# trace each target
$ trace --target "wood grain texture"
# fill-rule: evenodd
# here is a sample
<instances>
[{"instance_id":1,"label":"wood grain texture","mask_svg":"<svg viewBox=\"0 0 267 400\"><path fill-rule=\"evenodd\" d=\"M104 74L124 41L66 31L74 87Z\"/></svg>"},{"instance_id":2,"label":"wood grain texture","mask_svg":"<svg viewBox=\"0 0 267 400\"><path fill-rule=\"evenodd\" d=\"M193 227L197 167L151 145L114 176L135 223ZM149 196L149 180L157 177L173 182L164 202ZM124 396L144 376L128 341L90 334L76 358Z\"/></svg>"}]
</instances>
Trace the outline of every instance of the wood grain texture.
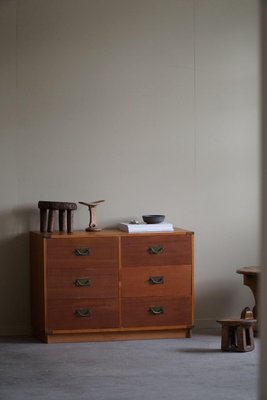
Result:
<instances>
[{"instance_id":1,"label":"wood grain texture","mask_svg":"<svg viewBox=\"0 0 267 400\"><path fill-rule=\"evenodd\" d=\"M71 298L75 299L84 298L118 298L119 293L118 268L102 267L66 267L63 272L61 268L54 268L48 265L47 272L47 296L48 300L55 299L66 299Z\"/></svg>"},{"instance_id":2,"label":"wood grain texture","mask_svg":"<svg viewBox=\"0 0 267 400\"><path fill-rule=\"evenodd\" d=\"M48 303L47 331L66 329L70 330L75 329L109 328L118 326L118 313L119 307L118 300L112 299L76 299L74 300L58 299L56 300L49 300ZM84 310L89 310L89 316L80 316L76 314L79 310L85 314Z\"/></svg>"},{"instance_id":3,"label":"wood grain texture","mask_svg":"<svg viewBox=\"0 0 267 400\"><path fill-rule=\"evenodd\" d=\"M158 266L169 265L192 265L192 241L190 235L183 235L179 236L170 234L166 236L159 235L149 236L132 237L130 236L122 238L122 266L125 267ZM151 254L150 249L152 248L162 248L163 252L156 254Z\"/></svg>"},{"instance_id":4,"label":"wood grain texture","mask_svg":"<svg viewBox=\"0 0 267 400\"><path fill-rule=\"evenodd\" d=\"M73 332L69 331L62 333L55 332L51 334L46 335L45 340L48 343L54 343L85 342L113 341L128 340L140 340L163 339L171 339L187 338L191 337L190 329L185 327L181 327L178 329L169 329L169 327L162 327L161 331L154 328L150 330L140 330L136 331L132 330L128 330L118 331L120 330L112 331L84 332Z\"/></svg>"},{"instance_id":5,"label":"wood grain texture","mask_svg":"<svg viewBox=\"0 0 267 400\"><path fill-rule=\"evenodd\" d=\"M192 293L192 284L191 277L192 271L191 266L162 266L158 267L145 267L136 269L135 267L122 268L121 274L122 292L122 297L163 296L185 296L189 297Z\"/></svg>"},{"instance_id":6,"label":"wood grain texture","mask_svg":"<svg viewBox=\"0 0 267 400\"><path fill-rule=\"evenodd\" d=\"M39 332L44 332L45 327L46 305L46 286L44 270L45 266L45 243L40 235L35 235L31 233L30 236L30 254L31 276L31 317L33 329L35 334Z\"/></svg>"},{"instance_id":7,"label":"wood grain texture","mask_svg":"<svg viewBox=\"0 0 267 400\"><path fill-rule=\"evenodd\" d=\"M151 297L140 298L126 298L122 300L122 313L123 327L134 327L172 325L192 325L191 314L191 308L192 306L190 297L173 298ZM161 307L165 310L163 314L153 315L150 311L151 308Z\"/></svg>"},{"instance_id":8,"label":"wood grain texture","mask_svg":"<svg viewBox=\"0 0 267 400\"><path fill-rule=\"evenodd\" d=\"M193 322L193 242L194 236L192 232L177 229L172 233L163 233L129 234L120 231L110 230L89 233L85 232L75 232L69 235L56 233L31 233L32 302L34 332L36 337L48 343L69 341L104 340L119 340L172 337L189 337ZM147 251L150 246L155 246L156 252Z\"/></svg>"},{"instance_id":9,"label":"wood grain texture","mask_svg":"<svg viewBox=\"0 0 267 400\"><path fill-rule=\"evenodd\" d=\"M84 237L80 238L70 237L69 238L60 240L52 239L47 240L47 259L49 267L53 268L54 267L65 269L67 267L79 266L80 267L90 267L88 266L97 267L118 267L119 260L118 243L118 239L114 237L104 237L98 238L92 237ZM86 251L88 248L88 255L77 255L77 250L81 253Z\"/></svg>"}]
</instances>

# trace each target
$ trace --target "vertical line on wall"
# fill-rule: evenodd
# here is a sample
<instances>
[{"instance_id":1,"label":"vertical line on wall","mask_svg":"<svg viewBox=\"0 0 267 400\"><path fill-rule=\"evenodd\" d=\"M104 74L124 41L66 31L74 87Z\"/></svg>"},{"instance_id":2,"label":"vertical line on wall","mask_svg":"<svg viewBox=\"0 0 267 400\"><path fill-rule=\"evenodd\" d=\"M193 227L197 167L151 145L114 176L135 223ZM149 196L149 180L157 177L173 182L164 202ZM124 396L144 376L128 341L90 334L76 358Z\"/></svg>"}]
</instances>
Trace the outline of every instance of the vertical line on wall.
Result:
<instances>
[{"instance_id":1,"label":"vertical line on wall","mask_svg":"<svg viewBox=\"0 0 267 400\"><path fill-rule=\"evenodd\" d=\"M18 88L18 0L16 0L15 11L15 82L16 92Z\"/></svg>"},{"instance_id":2,"label":"vertical line on wall","mask_svg":"<svg viewBox=\"0 0 267 400\"><path fill-rule=\"evenodd\" d=\"M195 143L194 150L194 167L196 167L196 5L195 0L193 0L193 58L194 78L194 83L193 87L194 93L193 92L194 98L194 138L195 140L194 145Z\"/></svg>"},{"instance_id":3,"label":"vertical line on wall","mask_svg":"<svg viewBox=\"0 0 267 400\"><path fill-rule=\"evenodd\" d=\"M21 98L19 76L20 73L19 68L19 64L20 40L20 30L19 26L20 22L20 12L22 5L19 0L15 0L15 97L14 102L15 116L14 120L15 126L16 131L19 137L19 141L16 137L16 146L14 146L15 163L16 177L16 187L17 199L19 199L21 194L20 191L20 185L19 181L21 165L20 166L19 155L21 150L17 143L19 142L21 145L21 136L24 134L20 124L21 120L21 113L20 104Z\"/></svg>"},{"instance_id":4,"label":"vertical line on wall","mask_svg":"<svg viewBox=\"0 0 267 400\"><path fill-rule=\"evenodd\" d=\"M267 272L266 268L267 264L267 186L267 156L266 158L267 145L267 65L267 1L262 0L260 4L261 42L261 110L261 128L262 138L261 169L262 185L261 202L262 223L261 228L262 232L261 247L261 261L262 269L260 283L260 310L266 309L267 305L267 295L266 290L267 276ZM259 394L259 398L262 400L267 398L267 383L266 379L267 363L267 315L265 311L260 319L260 329L262 342L261 347L259 378L260 383Z\"/></svg>"},{"instance_id":5,"label":"vertical line on wall","mask_svg":"<svg viewBox=\"0 0 267 400\"><path fill-rule=\"evenodd\" d=\"M196 0L193 0L193 70L194 68L193 75L193 81L194 79L193 86L193 128L194 134L193 132L194 138L194 200L194 226L196 226L196 209L197 187L197 121L196 112L197 114L196 107L197 109L196 102Z\"/></svg>"},{"instance_id":6,"label":"vertical line on wall","mask_svg":"<svg viewBox=\"0 0 267 400\"><path fill-rule=\"evenodd\" d=\"M19 71L18 62L19 56L18 52L19 52L18 46L19 40L19 22L18 18L19 0L15 0L15 55L15 86L14 91L15 89L14 108L15 113L14 118L14 126L17 133L18 131L19 137L21 133L21 131L19 128L19 98L18 83L19 77L18 79ZM16 194L18 200L19 198L19 180L18 176L19 167L18 165L19 161L18 152L20 151L16 142L16 145L14 145L14 166L16 173L16 181L15 179L16 185ZM16 133L15 135L14 133L14 139L12 140L15 140Z\"/></svg>"}]
</instances>

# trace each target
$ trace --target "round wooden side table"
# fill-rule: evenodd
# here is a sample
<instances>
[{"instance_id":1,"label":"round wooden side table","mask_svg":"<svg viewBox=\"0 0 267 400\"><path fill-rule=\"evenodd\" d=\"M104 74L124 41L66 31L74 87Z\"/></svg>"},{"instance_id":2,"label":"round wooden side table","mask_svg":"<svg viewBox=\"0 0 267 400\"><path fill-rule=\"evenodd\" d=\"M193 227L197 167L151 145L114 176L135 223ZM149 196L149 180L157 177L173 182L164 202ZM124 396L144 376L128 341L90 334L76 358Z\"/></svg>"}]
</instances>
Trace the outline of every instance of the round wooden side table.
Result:
<instances>
[{"instance_id":1,"label":"round wooden side table","mask_svg":"<svg viewBox=\"0 0 267 400\"><path fill-rule=\"evenodd\" d=\"M242 267L236 270L237 273L243 275L243 284L247 286L251 289L252 292L254 297L255 303L253 310L253 316L257 321L257 308L259 297L258 299L259 291L259 280L260 272L261 268L258 266L250 266L246 267ZM257 323L255 326L255 332L257 332Z\"/></svg>"}]
</instances>

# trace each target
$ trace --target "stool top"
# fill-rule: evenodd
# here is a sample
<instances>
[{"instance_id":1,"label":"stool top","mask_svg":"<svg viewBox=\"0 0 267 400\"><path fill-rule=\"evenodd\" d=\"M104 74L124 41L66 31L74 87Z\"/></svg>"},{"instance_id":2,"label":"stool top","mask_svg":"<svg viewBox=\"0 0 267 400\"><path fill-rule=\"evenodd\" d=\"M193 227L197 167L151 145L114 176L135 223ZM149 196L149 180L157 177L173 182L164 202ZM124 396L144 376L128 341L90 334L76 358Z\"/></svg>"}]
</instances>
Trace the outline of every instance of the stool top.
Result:
<instances>
[{"instance_id":1,"label":"stool top","mask_svg":"<svg viewBox=\"0 0 267 400\"><path fill-rule=\"evenodd\" d=\"M59 210L75 210L77 209L77 205L76 203L68 202L64 202L46 201L39 201L38 204L38 208L44 209Z\"/></svg>"},{"instance_id":2,"label":"stool top","mask_svg":"<svg viewBox=\"0 0 267 400\"><path fill-rule=\"evenodd\" d=\"M256 320L254 319L239 319L229 318L227 319L226 319L219 320L215 321L223 325L234 326L245 325L249 326L255 324L256 322Z\"/></svg>"},{"instance_id":3,"label":"stool top","mask_svg":"<svg viewBox=\"0 0 267 400\"><path fill-rule=\"evenodd\" d=\"M248 266L246 267L242 267L236 270L236 271L238 274L249 275L256 275L260 274L260 272L261 268L258 266Z\"/></svg>"}]
</instances>

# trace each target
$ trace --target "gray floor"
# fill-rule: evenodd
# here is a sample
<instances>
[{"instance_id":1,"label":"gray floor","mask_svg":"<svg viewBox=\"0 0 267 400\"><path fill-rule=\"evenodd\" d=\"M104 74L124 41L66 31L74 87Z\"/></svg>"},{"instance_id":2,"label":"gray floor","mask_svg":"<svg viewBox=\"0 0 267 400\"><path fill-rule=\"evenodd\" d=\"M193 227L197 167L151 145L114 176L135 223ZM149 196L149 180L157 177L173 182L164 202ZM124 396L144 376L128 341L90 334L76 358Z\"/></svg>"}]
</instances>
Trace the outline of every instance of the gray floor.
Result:
<instances>
[{"instance_id":1,"label":"gray floor","mask_svg":"<svg viewBox=\"0 0 267 400\"><path fill-rule=\"evenodd\" d=\"M257 400L257 380L259 356L259 339L256 339L256 347L254 351L245 353L225 353L220 351L220 330L196 331L191 339L178 339L108 342L45 345L32 339L0 339L0 400L11 400L38 399L43 400L85 400L170 400L174 399L185 400Z\"/></svg>"}]
</instances>

